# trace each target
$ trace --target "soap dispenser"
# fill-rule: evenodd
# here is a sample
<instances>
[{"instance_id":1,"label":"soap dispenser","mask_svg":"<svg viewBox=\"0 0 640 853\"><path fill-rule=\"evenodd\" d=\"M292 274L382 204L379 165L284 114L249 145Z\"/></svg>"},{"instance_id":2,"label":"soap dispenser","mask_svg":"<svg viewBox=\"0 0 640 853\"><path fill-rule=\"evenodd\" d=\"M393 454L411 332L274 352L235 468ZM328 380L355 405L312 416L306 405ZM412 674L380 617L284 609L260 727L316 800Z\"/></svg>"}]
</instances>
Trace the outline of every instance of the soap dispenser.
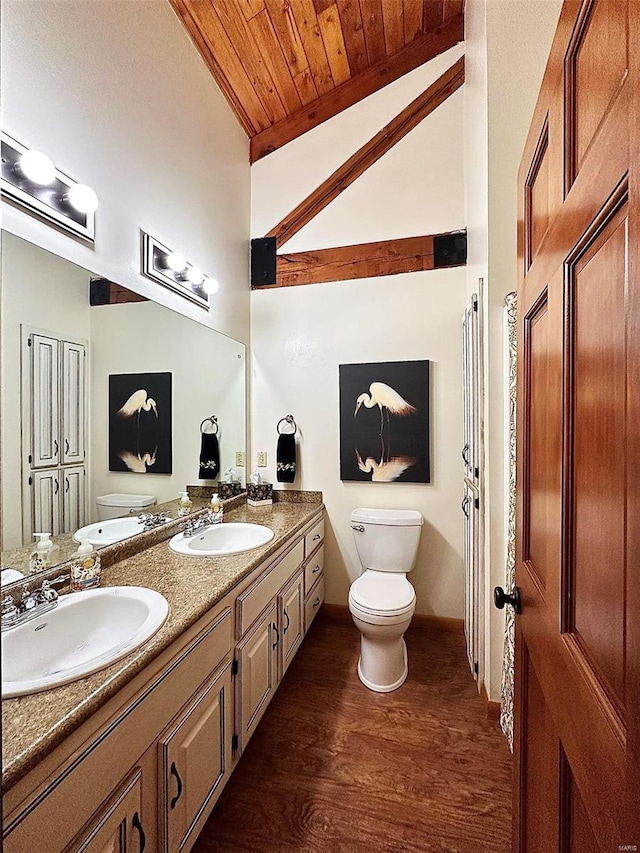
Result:
<instances>
[{"instance_id":1,"label":"soap dispenser","mask_svg":"<svg viewBox=\"0 0 640 853\"><path fill-rule=\"evenodd\" d=\"M54 545L50 537L51 532L38 532L33 534L37 543L29 558L29 569L30 573L35 573L48 568L51 564L51 557L54 549Z\"/></svg>"},{"instance_id":2,"label":"soap dispenser","mask_svg":"<svg viewBox=\"0 0 640 853\"><path fill-rule=\"evenodd\" d=\"M100 583L101 569L101 559L99 554L90 543L88 539L84 538L81 543L71 562L70 570L71 576L71 587L72 591L81 591L97 587Z\"/></svg>"},{"instance_id":3,"label":"soap dispenser","mask_svg":"<svg viewBox=\"0 0 640 853\"><path fill-rule=\"evenodd\" d=\"M191 513L192 509L192 502L187 491L186 490L179 493L180 497L178 512L178 516L182 517L187 516Z\"/></svg>"},{"instance_id":4,"label":"soap dispenser","mask_svg":"<svg viewBox=\"0 0 640 853\"><path fill-rule=\"evenodd\" d=\"M219 497L218 493L214 493L211 498L210 503L210 510L213 522L216 523L221 523L223 520L223 516L224 510L222 502Z\"/></svg>"}]
</instances>

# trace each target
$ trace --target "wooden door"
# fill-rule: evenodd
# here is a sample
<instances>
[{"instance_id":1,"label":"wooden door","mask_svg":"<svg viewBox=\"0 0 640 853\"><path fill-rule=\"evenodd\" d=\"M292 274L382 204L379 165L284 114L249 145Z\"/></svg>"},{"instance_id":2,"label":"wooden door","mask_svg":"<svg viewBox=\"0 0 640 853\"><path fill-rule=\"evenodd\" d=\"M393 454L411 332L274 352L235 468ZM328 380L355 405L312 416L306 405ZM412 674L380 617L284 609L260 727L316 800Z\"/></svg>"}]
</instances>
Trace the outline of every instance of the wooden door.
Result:
<instances>
[{"instance_id":1,"label":"wooden door","mask_svg":"<svg viewBox=\"0 0 640 853\"><path fill-rule=\"evenodd\" d=\"M640 265L638 169L640 165L638 67L640 3L623 0L588 0L564 4L528 137L519 174L518 433L516 580L523 608L516 620L515 785L514 849L524 853L592 853L640 849L639 749L640 637L640 504L637 499L640 455Z\"/></svg>"},{"instance_id":2,"label":"wooden door","mask_svg":"<svg viewBox=\"0 0 640 853\"><path fill-rule=\"evenodd\" d=\"M278 597L278 607L280 618L280 635L282 639L280 644L279 677L282 678L302 641L304 630L304 581L305 575L303 567Z\"/></svg>"},{"instance_id":3,"label":"wooden door","mask_svg":"<svg viewBox=\"0 0 640 853\"><path fill-rule=\"evenodd\" d=\"M245 748L274 693L278 683L277 660L280 638L277 623L277 609L275 599L249 634L242 639L237 649L237 658L239 662L239 675L236 681L236 703L238 720L239 746L240 752Z\"/></svg>"},{"instance_id":4,"label":"wooden door","mask_svg":"<svg viewBox=\"0 0 640 853\"><path fill-rule=\"evenodd\" d=\"M214 805L230 772L232 725L231 666L229 662L222 671L215 674L179 717L159 743L161 775L161 816L165 849L170 853L175 853L191 845L195 839L194 830L197 824Z\"/></svg>"},{"instance_id":5,"label":"wooden door","mask_svg":"<svg viewBox=\"0 0 640 853\"><path fill-rule=\"evenodd\" d=\"M32 444L30 466L35 468L59 465L59 420L60 422L58 385L59 379L59 341L55 338L40 334L31 334L28 343L31 350L31 384L30 395L32 411Z\"/></svg>"},{"instance_id":6,"label":"wooden door","mask_svg":"<svg viewBox=\"0 0 640 853\"><path fill-rule=\"evenodd\" d=\"M61 471L57 468L41 470L34 470L30 478L30 487L33 491L33 532L48 532L53 535L61 534L60 511L60 487Z\"/></svg>"},{"instance_id":7,"label":"wooden door","mask_svg":"<svg viewBox=\"0 0 640 853\"><path fill-rule=\"evenodd\" d=\"M61 346L61 458L62 464L77 464L83 462L85 458L85 420L86 416L85 395L85 367L86 361L84 345L76 342L62 341Z\"/></svg>"},{"instance_id":8,"label":"wooden door","mask_svg":"<svg viewBox=\"0 0 640 853\"><path fill-rule=\"evenodd\" d=\"M104 806L93 816L77 838L66 848L65 853L129 853L129 851L144 851L147 839L141 816L142 796L142 781L141 772L138 768L123 784ZM46 828L43 828L43 850L46 846Z\"/></svg>"},{"instance_id":9,"label":"wooden door","mask_svg":"<svg viewBox=\"0 0 640 853\"><path fill-rule=\"evenodd\" d=\"M63 509L62 516L63 520L61 532L74 532L86 524L86 468L82 465L77 466L66 466L60 470Z\"/></svg>"}]
</instances>

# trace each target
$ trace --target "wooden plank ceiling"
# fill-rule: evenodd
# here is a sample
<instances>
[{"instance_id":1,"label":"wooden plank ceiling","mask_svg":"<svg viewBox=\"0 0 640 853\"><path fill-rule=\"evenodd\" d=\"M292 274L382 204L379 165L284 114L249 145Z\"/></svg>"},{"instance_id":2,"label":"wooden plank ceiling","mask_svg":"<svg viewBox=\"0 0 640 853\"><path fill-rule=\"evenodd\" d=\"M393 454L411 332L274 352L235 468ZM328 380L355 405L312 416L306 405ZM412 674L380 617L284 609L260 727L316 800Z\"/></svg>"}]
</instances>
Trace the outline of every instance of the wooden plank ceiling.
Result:
<instances>
[{"instance_id":1,"label":"wooden plank ceiling","mask_svg":"<svg viewBox=\"0 0 640 853\"><path fill-rule=\"evenodd\" d=\"M462 0L169 0L179 16L250 139L252 163L458 43L463 37Z\"/></svg>"}]
</instances>

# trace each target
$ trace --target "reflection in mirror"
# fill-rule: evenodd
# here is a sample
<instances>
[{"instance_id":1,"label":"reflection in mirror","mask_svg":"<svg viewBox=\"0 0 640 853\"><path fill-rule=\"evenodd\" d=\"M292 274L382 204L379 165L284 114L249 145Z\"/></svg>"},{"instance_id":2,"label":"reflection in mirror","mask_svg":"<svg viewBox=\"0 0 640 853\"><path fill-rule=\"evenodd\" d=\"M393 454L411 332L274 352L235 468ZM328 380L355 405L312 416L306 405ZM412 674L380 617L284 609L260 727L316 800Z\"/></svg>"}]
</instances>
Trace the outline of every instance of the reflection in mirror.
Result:
<instances>
[{"instance_id":1,"label":"reflection in mirror","mask_svg":"<svg viewBox=\"0 0 640 853\"><path fill-rule=\"evenodd\" d=\"M34 533L51 532L54 549L40 548L48 568L69 558L78 546L72 535L81 527L110 517L165 512L176 518L178 493L190 484L212 485L230 467L244 483L244 470L235 465L236 455L245 449L245 345L174 311L104 280L91 284L92 273L4 231L2 235L1 360L2 416L2 565L29 574L30 555L35 551ZM213 414L217 418L219 470L212 479L200 479L201 424ZM31 559L31 571L44 568Z\"/></svg>"}]
</instances>

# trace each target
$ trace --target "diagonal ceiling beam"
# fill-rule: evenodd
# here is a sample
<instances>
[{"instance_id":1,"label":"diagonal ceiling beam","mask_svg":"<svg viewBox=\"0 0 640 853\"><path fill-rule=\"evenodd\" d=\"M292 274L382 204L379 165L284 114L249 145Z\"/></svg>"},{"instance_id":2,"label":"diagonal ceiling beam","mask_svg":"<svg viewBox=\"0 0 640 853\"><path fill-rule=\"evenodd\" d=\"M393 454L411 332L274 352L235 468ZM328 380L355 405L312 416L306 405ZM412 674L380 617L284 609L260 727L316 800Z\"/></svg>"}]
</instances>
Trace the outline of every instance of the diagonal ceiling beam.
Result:
<instances>
[{"instance_id":1,"label":"diagonal ceiling beam","mask_svg":"<svg viewBox=\"0 0 640 853\"><path fill-rule=\"evenodd\" d=\"M397 116L341 166L289 214L264 236L276 238L276 244L279 249L363 173L461 86L464 81L464 57L462 57L423 93L411 103Z\"/></svg>"},{"instance_id":2,"label":"diagonal ceiling beam","mask_svg":"<svg viewBox=\"0 0 640 853\"><path fill-rule=\"evenodd\" d=\"M368 69L287 117L253 136L250 143L250 159L253 163L390 83L456 45L464 38L463 16L459 15L451 18L438 28L417 38L401 51L391 57L386 57ZM175 4L179 0L170 0Z\"/></svg>"}]
</instances>

